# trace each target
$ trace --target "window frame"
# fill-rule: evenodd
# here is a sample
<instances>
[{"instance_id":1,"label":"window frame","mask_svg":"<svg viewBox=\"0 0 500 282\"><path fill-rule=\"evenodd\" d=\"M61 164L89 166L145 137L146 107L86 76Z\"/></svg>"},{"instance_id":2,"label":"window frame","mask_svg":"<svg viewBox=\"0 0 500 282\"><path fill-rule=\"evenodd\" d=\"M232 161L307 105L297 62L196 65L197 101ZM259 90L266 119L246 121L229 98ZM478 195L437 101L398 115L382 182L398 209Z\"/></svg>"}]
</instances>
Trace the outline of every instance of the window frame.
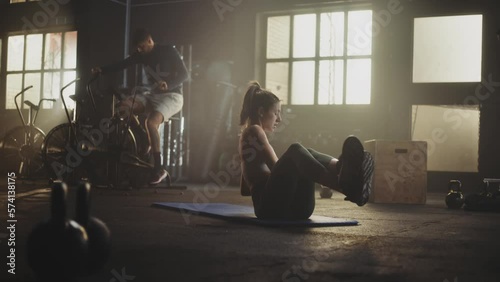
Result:
<instances>
[{"instance_id":1,"label":"window frame","mask_svg":"<svg viewBox=\"0 0 500 282\"><path fill-rule=\"evenodd\" d=\"M411 63L411 85L435 85L466 84L474 84L481 83L481 79L484 73L484 59L485 55L484 50L485 34L485 13L471 11L467 13L452 13L440 14L424 15L414 16L411 21ZM481 41L479 67L480 74L479 77L480 77L479 81L415 81L415 38L416 34L415 33L416 23L417 19L428 19L447 18L451 18L462 17L465 16L481 16L481 31L477 34L481 34Z\"/></svg>"},{"instance_id":2,"label":"window frame","mask_svg":"<svg viewBox=\"0 0 500 282\"><path fill-rule=\"evenodd\" d=\"M364 106L372 104L373 91L372 80L370 79L370 101L366 104L347 104L347 75L348 61L354 59L370 59L370 67L373 70L373 33L372 36L372 50L370 55L348 55L348 30L349 12L370 10L372 13L372 24L373 20L374 7L370 4L362 5L346 5L329 7L325 7L318 9L297 9L275 12L263 12L257 15L257 22L256 65L256 76L261 81L266 82L267 71L266 68L268 63L288 63L288 81L287 106ZM321 61L334 61L337 60L343 60L343 75L342 104L319 104L319 70ZM320 56L321 13L334 13L337 12L344 12L343 56ZM313 104L292 104L292 88L293 62L310 61L314 62L315 73L314 76L314 100ZM305 15L307 14L314 14L316 18L315 43L315 53L313 57L297 58L293 58L294 24L294 17L298 15ZM290 20L289 53L287 58L267 58L267 47L268 17L290 16ZM370 78L374 77L372 70Z\"/></svg>"},{"instance_id":3,"label":"window frame","mask_svg":"<svg viewBox=\"0 0 500 282\"><path fill-rule=\"evenodd\" d=\"M78 39L78 29L71 27L66 27L66 28L46 30L37 30L28 33L24 32L12 32L8 33L2 38L4 42L3 46L4 50L1 61L5 62L0 70L1 91L4 93L2 102L3 108L4 111L17 110L14 108L7 108L7 100L8 96L7 85L7 76L10 74L22 74L21 84L25 87L25 78L26 74L40 74L40 88L39 99L46 98L52 98L59 100L60 96L52 97L44 94L44 75L47 73L59 73L60 75L59 85L58 89L60 90L64 84L64 74L68 72L78 72L78 60L76 60L76 64L74 68L65 68L65 46L66 34L75 31ZM60 68L48 69L44 66L44 62L46 47L46 42L47 34L51 34L54 33L61 33L61 51ZM7 67L8 53L8 39L13 36L24 36L23 61L22 70L8 71ZM26 70L26 61L27 53L26 42L27 36L42 34L42 46L41 51L42 59L40 69L34 70ZM56 109L55 105L59 103L55 102L51 107L47 107L47 103L41 106L40 110L51 110ZM20 109L25 109L24 103L25 99L25 94L23 93L21 97ZM75 53L77 57L78 49L78 42L77 43ZM74 105L68 105L69 108L74 108ZM38 103L38 99L37 101L33 101L34 104Z\"/></svg>"}]
</instances>

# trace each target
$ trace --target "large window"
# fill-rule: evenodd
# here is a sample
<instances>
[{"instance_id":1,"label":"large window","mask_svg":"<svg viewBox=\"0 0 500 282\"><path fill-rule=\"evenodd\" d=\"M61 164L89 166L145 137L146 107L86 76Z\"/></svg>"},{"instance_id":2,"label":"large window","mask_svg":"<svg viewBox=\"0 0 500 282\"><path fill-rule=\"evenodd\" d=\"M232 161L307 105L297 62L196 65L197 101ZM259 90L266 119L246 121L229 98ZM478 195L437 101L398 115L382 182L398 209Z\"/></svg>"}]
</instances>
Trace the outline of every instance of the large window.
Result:
<instances>
[{"instance_id":1,"label":"large window","mask_svg":"<svg viewBox=\"0 0 500 282\"><path fill-rule=\"evenodd\" d=\"M76 78L76 61L77 31L70 31L68 32L34 34L9 36L7 41L6 106L7 109L15 109L14 96L26 87L31 85L34 87L24 93L24 99L29 100L36 104L42 98L59 98L59 92L62 86ZM64 93L68 95L74 94L74 84L72 88L68 88ZM44 108L53 108L52 103L48 102L43 104ZM73 107L72 100L66 99L71 107Z\"/></svg>"},{"instance_id":2,"label":"large window","mask_svg":"<svg viewBox=\"0 0 500 282\"><path fill-rule=\"evenodd\" d=\"M413 105L412 110L412 122L411 135L413 141L427 141L427 170L432 171L469 172L478 172L478 158L480 115L478 106L456 105Z\"/></svg>"},{"instance_id":3,"label":"large window","mask_svg":"<svg viewBox=\"0 0 500 282\"><path fill-rule=\"evenodd\" d=\"M463 15L459 16L449 16L437 17L415 18L414 23L413 77L413 83L432 83L477 82L481 82L482 38L482 15Z\"/></svg>"},{"instance_id":4,"label":"large window","mask_svg":"<svg viewBox=\"0 0 500 282\"><path fill-rule=\"evenodd\" d=\"M285 104L302 105L361 104L369 104L371 96L372 19L372 10L343 11L345 10L303 14L290 14L266 17L266 41L264 54L265 58L265 86L279 96Z\"/></svg>"}]
</instances>

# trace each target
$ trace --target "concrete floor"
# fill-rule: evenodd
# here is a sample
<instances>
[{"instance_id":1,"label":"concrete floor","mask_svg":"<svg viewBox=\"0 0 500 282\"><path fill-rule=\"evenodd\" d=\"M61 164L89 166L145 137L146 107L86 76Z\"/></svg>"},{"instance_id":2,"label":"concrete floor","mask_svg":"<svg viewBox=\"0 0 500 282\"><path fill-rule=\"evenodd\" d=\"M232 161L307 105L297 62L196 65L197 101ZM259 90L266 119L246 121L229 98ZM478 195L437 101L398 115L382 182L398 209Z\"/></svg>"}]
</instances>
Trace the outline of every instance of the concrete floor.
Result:
<instances>
[{"instance_id":1,"label":"concrete floor","mask_svg":"<svg viewBox=\"0 0 500 282\"><path fill-rule=\"evenodd\" d=\"M361 208L344 200L338 192L330 199L318 199L315 214L356 219L360 225L347 227L297 228L272 228L237 223L196 215L185 217L178 212L149 207L155 201L197 202L204 201L251 205L250 197L241 197L236 187L207 191L203 185L189 184L187 190L147 189L126 191L93 189L92 214L107 223L112 232L113 247L111 256L101 273L75 281L112 282L137 281L145 282L164 281L390 281L462 282L471 281L500 281L500 214L468 212L461 210L447 210L444 201L445 194L428 193L427 205L369 204ZM26 238L33 226L48 216L49 191L45 183L18 183L16 189L16 275L7 274L6 260L8 253L5 227L0 230L1 281L34 281L33 274L26 264L25 247ZM6 180L2 179L0 218L2 225L7 221ZM72 204L73 193L68 197Z\"/></svg>"}]
</instances>

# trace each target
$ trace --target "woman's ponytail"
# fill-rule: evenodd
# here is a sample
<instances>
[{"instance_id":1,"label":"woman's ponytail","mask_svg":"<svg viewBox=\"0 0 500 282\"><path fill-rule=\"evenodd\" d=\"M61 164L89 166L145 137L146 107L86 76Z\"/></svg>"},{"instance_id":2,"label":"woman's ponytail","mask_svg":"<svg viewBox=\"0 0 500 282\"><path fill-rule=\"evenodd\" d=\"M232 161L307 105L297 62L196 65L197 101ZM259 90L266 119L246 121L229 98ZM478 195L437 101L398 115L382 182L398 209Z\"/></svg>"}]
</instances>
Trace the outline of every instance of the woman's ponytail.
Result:
<instances>
[{"instance_id":1,"label":"woman's ponytail","mask_svg":"<svg viewBox=\"0 0 500 282\"><path fill-rule=\"evenodd\" d=\"M248 120L254 121L258 120L258 112L261 107L266 111L273 106L273 104L280 101L276 95L269 91L261 88L260 84L256 81L251 81L249 85L248 89L244 97L242 108L240 115L240 125L242 126L247 124Z\"/></svg>"},{"instance_id":2,"label":"woman's ponytail","mask_svg":"<svg viewBox=\"0 0 500 282\"><path fill-rule=\"evenodd\" d=\"M249 119L252 112L252 107L254 98L256 94L261 88L260 84L256 81L252 81L249 85L248 89L244 97L242 108L240 115L240 124L241 126L245 125L248 119Z\"/></svg>"}]
</instances>

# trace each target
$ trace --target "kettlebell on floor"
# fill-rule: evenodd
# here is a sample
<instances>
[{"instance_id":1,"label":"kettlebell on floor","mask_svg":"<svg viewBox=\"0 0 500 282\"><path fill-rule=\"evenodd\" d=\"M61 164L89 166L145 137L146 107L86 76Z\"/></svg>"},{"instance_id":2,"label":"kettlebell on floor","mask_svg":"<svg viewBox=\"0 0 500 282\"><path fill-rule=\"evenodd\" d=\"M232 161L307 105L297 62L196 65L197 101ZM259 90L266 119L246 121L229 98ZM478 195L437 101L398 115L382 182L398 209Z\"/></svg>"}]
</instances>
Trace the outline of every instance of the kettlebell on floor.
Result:
<instances>
[{"instance_id":1,"label":"kettlebell on floor","mask_svg":"<svg viewBox=\"0 0 500 282\"><path fill-rule=\"evenodd\" d=\"M322 198L331 198L333 194L332 188L331 190L329 187L321 185L320 196Z\"/></svg>"},{"instance_id":2,"label":"kettlebell on floor","mask_svg":"<svg viewBox=\"0 0 500 282\"><path fill-rule=\"evenodd\" d=\"M37 225L28 236L27 247L27 260L38 281L63 282L73 281L72 280L80 269L87 255L88 249L88 240L87 233L81 225L74 221L66 219L66 203L67 187L65 183L60 181L54 181L51 193L51 201L50 206L51 212L51 216L48 220Z\"/></svg>"},{"instance_id":3,"label":"kettlebell on floor","mask_svg":"<svg viewBox=\"0 0 500 282\"><path fill-rule=\"evenodd\" d=\"M463 193L461 189L461 182L458 180L450 180L449 184L448 185L448 189L449 191L445 199L446 205L451 209L460 209L463 205L465 200L464 197Z\"/></svg>"},{"instance_id":4,"label":"kettlebell on floor","mask_svg":"<svg viewBox=\"0 0 500 282\"><path fill-rule=\"evenodd\" d=\"M81 181L77 187L76 202L76 216L75 220L86 230L88 237L88 251L87 256L79 273L84 276L94 274L101 270L106 263L111 251L111 234L109 229L105 223L99 219L90 216L90 201L91 184L85 181Z\"/></svg>"}]
</instances>

